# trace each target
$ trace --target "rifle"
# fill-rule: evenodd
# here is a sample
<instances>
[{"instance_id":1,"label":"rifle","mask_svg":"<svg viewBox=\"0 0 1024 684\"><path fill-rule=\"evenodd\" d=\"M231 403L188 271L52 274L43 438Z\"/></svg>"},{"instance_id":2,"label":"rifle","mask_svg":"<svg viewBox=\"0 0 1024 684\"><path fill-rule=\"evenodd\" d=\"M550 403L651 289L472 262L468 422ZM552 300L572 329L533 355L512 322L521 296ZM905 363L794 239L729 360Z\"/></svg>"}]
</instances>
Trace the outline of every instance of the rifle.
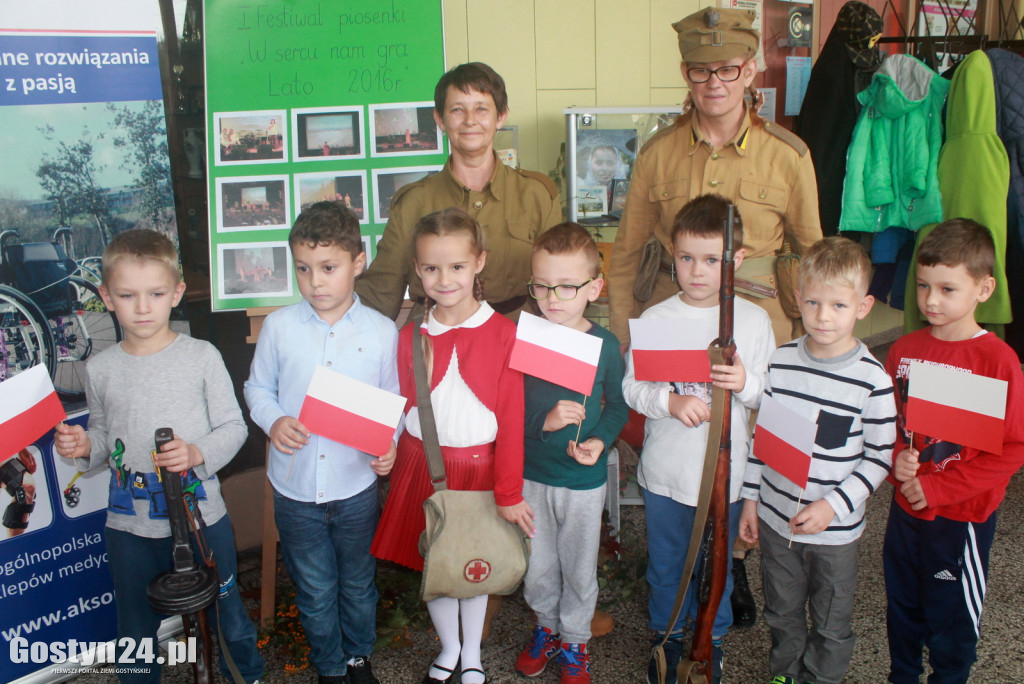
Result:
<instances>
[{"instance_id":1,"label":"rifle","mask_svg":"<svg viewBox=\"0 0 1024 684\"><path fill-rule=\"evenodd\" d=\"M728 390L717 390L712 400L720 402L722 417L708 519L702 534L702 557L698 580L698 611L689 657L695 663L694 672L705 676L707 682L712 680L712 627L726 586L729 557L729 516L728 505L730 490L731 452L731 404L732 392ZM736 347L733 336L734 324L734 251L733 226L735 219L735 207L730 203L723 235L723 257L721 263L719 334L709 349L713 364L733 365ZM709 442L715 437L709 433Z\"/></svg>"},{"instance_id":2,"label":"rifle","mask_svg":"<svg viewBox=\"0 0 1024 684\"><path fill-rule=\"evenodd\" d=\"M712 415L694 524L694 529L674 607L663 639L654 647L652 655L657 665L659 684L666 682L667 668L664 647L680 613L698 551L703 551L697 584L698 612L689 655L679 663L676 674L679 684L705 684L712 680L712 627L725 589L730 550L728 546L729 529L728 506L731 459L731 406L732 392L715 387L712 391ZM733 365L736 344L733 338L734 318L734 251L733 227L736 222L734 205L729 204L724 234L721 267L719 333L708 349L712 365Z\"/></svg>"}]
</instances>

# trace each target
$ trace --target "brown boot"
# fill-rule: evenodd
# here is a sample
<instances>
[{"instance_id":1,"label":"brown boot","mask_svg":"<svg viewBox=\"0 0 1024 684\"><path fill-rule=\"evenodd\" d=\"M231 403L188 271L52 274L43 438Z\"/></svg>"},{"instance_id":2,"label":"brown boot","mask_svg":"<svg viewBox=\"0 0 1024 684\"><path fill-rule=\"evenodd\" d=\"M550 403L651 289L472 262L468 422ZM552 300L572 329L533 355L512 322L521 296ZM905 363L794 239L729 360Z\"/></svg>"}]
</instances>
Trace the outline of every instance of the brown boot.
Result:
<instances>
[{"instance_id":1,"label":"brown boot","mask_svg":"<svg viewBox=\"0 0 1024 684\"><path fill-rule=\"evenodd\" d=\"M606 635L613 631L615 623L611 615L601 610L595 610L591 625L591 629L592 637L598 637Z\"/></svg>"}]
</instances>

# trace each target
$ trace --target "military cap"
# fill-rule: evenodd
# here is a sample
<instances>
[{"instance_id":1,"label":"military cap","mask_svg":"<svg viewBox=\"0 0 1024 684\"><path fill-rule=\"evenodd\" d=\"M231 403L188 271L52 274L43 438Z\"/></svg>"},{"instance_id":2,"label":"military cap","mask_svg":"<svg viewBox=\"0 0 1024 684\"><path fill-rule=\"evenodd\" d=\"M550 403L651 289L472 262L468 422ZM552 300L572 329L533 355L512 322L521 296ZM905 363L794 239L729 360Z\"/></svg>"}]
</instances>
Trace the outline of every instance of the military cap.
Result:
<instances>
[{"instance_id":1,"label":"military cap","mask_svg":"<svg viewBox=\"0 0 1024 684\"><path fill-rule=\"evenodd\" d=\"M679 48L683 61L690 63L708 63L726 60L742 56L753 56L758 51L760 34L752 25L756 15L752 11L708 7L672 24L678 35Z\"/></svg>"}]
</instances>

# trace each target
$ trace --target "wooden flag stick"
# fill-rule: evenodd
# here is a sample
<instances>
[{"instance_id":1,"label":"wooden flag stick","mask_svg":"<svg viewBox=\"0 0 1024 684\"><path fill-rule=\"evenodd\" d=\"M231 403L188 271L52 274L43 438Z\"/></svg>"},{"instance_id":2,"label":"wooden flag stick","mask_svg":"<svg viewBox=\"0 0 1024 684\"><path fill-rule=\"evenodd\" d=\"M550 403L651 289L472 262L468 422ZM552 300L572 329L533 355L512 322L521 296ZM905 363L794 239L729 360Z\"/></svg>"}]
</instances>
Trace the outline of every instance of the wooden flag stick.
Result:
<instances>
[{"instance_id":1,"label":"wooden flag stick","mask_svg":"<svg viewBox=\"0 0 1024 684\"><path fill-rule=\"evenodd\" d=\"M804 488L802 488L798 497L797 508L797 513L799 513L802 500L802 496L804 492ZM791 528L791 533L787 549L792 547L793 538L795 534L795 530Z\"/></svg>"},{"instance_id":2,"label":"wooden flag stick","mask_svg":"<svg viewBox=\"0 0 1024 684\"><path fill-rule=\"evenodd\" d=\"M582 427L582 420L581 420L578 428L577 435L575 441L578 447L578 442ZM583 397L583 407L585 411L587 397L585 394Z\"/></svg>"}]
</instances>

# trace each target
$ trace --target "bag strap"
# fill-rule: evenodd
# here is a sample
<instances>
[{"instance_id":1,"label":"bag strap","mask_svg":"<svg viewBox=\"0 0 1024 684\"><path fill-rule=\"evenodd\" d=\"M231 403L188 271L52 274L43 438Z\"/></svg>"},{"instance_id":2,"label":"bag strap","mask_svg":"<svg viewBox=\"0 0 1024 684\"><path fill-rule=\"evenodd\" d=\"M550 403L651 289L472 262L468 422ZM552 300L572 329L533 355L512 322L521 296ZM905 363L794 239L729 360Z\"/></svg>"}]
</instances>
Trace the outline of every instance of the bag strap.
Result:
<instances>
[{"instance_id":1,"label":"bag strap","mask_svg":"<svg viewBox=\"0 0 1024 684\"><path fill-rule=\"evenodd\" d=\"M417 393L417 407L422 433L422 439L427 459L431 482L435 491L447 490L446 476L434 414L432 409L429 379L427 375L422 344L424 339L421 335L422 316L413 321L412 341L413 361Z\"/></svg>"},{"instance_id":2,"label":"bag strap","mask_svg":"<svg viewBox=\"0 0 1024 684\"><path fill-rule=\"evenodd\" d=\"M712 417L710 422L696 511L684 568L671 614L662 639L653 649L653 656L657 664L659 684L665 684L667 664L663 649L680 614L700 548L704 529L707 519L713 486L723 420L724 404L730 392L713 386L711 405ZM711 365L724 364L723 348L712 346L708 350ZM686 684L692 679L686 667L688 659L682 658L677 675L679 684Z\"/></svg>"}]
</instances>

